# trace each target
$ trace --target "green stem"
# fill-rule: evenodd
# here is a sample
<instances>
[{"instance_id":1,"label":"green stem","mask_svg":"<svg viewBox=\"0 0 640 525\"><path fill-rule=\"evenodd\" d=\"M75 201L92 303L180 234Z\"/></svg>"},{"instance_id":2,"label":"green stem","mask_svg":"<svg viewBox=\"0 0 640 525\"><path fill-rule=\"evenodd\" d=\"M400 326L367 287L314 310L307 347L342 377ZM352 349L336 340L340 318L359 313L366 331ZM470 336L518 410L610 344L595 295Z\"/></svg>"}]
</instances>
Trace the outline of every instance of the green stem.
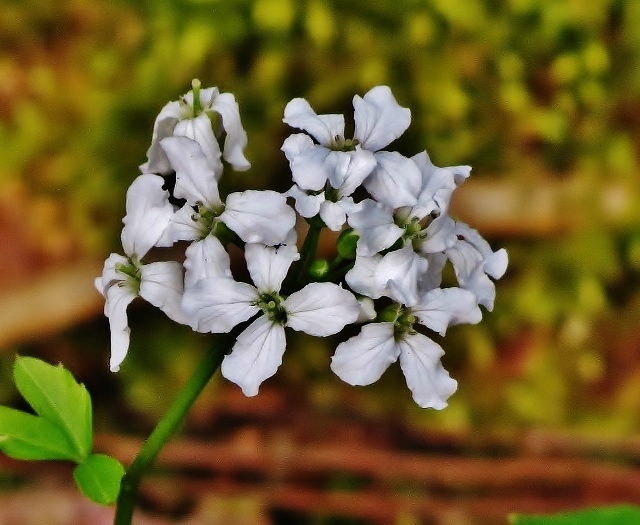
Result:
<instances>
[{"instance_id":1,"label":"green stem","mask_svg":"<svg viewBox=\"0 0 640 525\"><path fill-rule=\"evenodd\" d=\"M217 340L216 349L209 350L173 403L143 445L138 454L127 470L121 482L121 486L116 505L114 525L131 525L138 487L144 475L150 467L163 447L176 431L191 407L220 365L225 354L235 339L233 334L227 334Z\"/></svg>"},{"instance_id":2,"label":"green stem","mask_svg":"<svg viewBox=\"0 0 640 525\"><path fill-rule=\"evenodd\" d=\"M308 220L309 228L302 246L300 250L300 259L291 275L285 281L283 285L283 291L288 292L290 287L296 290L301 289L306 283L307 272L315 257L320 235L325 223L317 216Z\"/></svg>"}]
</instances>

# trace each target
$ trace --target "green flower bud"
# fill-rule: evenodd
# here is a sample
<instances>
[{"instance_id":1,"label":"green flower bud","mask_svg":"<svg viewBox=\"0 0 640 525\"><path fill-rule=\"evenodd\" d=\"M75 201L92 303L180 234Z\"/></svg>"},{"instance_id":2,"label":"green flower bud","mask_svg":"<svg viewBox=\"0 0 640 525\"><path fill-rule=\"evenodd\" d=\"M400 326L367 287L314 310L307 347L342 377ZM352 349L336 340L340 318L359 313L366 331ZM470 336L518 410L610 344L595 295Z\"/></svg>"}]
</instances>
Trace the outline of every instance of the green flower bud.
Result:
<instances>
[{"instance_id":1,"label":"green flower bud","mask_svg":"<svg viewBox=\"0 0 640 525\"><path fill-rule=\"evenodd\" d=\"M321 279L328 273L330 266L327 260L323 259L313 261L311 264L308 271L309 276L315 280Z\"/></svg>"},{"instance_id":2,"label":"green flower bud","mask_svg":"<svg viewBox=\"0 0 640 525\"><path fill-rule=\"evenodd\" d=\"M337 243L337 251L340 257L347 260L354 260L356 256L356 247L359 236L353 229L347 229L342 232L339 237Z\"/></svg>"}]
</instances>

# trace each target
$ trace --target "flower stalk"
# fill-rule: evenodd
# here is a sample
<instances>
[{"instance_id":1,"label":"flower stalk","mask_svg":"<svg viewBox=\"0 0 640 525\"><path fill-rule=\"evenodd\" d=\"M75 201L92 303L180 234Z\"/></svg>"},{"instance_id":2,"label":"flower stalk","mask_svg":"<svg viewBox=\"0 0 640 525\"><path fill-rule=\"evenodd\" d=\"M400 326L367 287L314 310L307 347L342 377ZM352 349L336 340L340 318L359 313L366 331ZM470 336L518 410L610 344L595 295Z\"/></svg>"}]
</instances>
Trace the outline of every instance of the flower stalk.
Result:
<instances>
[{"instance_id":1,"label":"flower stalk","mask_svg":"<svg viewBox=\"0 0 640 525\"><path fill-rule=\"evenodd\" d=\"M235 338L232 334L225 334L217 339L215 347L208 351L186 384L163 417L145 442L138 454L127 470L121 482L121 486L116 505L114 525L131 525L139 486L144 475L149 469L168 440L172 437L194 403L219 367Z\"/></svg>"}]
</instances>

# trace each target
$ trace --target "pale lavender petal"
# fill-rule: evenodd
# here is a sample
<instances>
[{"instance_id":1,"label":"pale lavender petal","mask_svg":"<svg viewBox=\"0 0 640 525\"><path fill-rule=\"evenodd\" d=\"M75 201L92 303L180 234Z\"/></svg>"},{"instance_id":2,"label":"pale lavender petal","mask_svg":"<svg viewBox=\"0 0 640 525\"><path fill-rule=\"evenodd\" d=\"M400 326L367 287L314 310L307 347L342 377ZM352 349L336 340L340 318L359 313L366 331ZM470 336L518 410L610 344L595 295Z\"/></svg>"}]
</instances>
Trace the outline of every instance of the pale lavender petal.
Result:
<instances>
[{"instance_id":1,"label":"pale lavender petal","mask_svg":"<svg viewBox=\"0 0 640 525\"><path fill-rule=\"evenodd\" d=\"M394 323L373 323L364 326L359 334L338 345L330 365L333 372L344 381L355 386L369 385L377 381L388 367L397 360L400 351L394 340Z\"/></svg>"},{"instance_id":2,"label":"pale lavender petal","mask_svg":"<svg viewBox=\"0 0 640 525\"><path fill-rule=\"evenodd\" d=\"M239 336L230 354L224 357L221 367L221 372L224 377L240 386L245 396L251 397L257 395L259 388L263 381L275 374L282 361L282 357L286 347L284 329L281 325L272 323L266 316L262 316L257 319L244 331Z\"/></svg>"},{"instance_id":3,"label":"pale lavender petal","mask_svg":"<svg viewBox=\"0 0 640 525\"><path fill-rule=\"evenodd\" d=\"M333 283L311 283L288 297L283 304L287 312L287 326L295 330L304 332L310 335L321 337L332 335L342 330L348 324L354 323L359 316L360 308L355 296L350 292Z\"/></svg>"}]
</instances>

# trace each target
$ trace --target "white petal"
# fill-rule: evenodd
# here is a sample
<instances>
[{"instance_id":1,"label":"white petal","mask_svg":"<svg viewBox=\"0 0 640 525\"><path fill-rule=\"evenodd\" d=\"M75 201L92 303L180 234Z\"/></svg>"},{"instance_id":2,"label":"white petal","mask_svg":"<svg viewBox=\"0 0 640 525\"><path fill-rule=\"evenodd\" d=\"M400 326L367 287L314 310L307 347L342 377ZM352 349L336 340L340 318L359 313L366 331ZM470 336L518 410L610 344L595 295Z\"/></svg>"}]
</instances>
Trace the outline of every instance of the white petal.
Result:
<instances>
[{"instance_id":1,"label":"white petal","mask_svg":"<svg viewBox=\"0 0 640 525\"><path fill-rule=\"evenodd\" d=\"M293 181L303 189L317 191L324 188L333 166L327 161L331 154L335 153L323 146L314 145L313 147L300 153L290 163Z\"/></svg>"},{"instance_id":2,"label":"white petal","mask_svg":"<svg viewBox=\"0 0 640 525\"><path fill-rule=\"evenodd\" d=\"M239 108L237 103L233 94L227 93L222 93L216 97L211 109L221 115L222 121L222 125L226 133L223 154L224 159L232 165L235 170L240 171L248 170L251 166L243 152L248 142L246 133L241 122Z\"/></svg>"},{"instance_id":3,"label":"white petal","mask_svg":"<svg viewBox=\"0 0 640 525\"><path fill-rule=\"evenodd\" d=\"M170 261L166 262L155 262L141 266L141 273L140 296L153 305L161 309L168 317L176 322L183 324L189 324L186 316L182 310L181 305L183 290L183 269L181 264L177 262Z\"/></svg>"},{"instance_id":4,"label":"white petal","mask_svg":"<svg viewBox=\"0 0 640 525\"><path fill-rule=\"evenodd\" d=\"M123 275L116 269L116 265L123 265L127 266L130 265L130 261L125 257L119 254L111 253L104 263L102 275L95 280L94 284L97 289L105 298L109 287L121 281L125 280Z\"/></svg>"},{"instance_id":5,"label":"white petal","mask_svg":"<svg viewBox=\"0 0 640 525\"><path fill-rule=\"evenodd\" d=\"M445 253L439 252L440 253L426 254L424 256L428 262L427 270L421 277L419 283L419 290L423 293L439 287L442 281L442 273L447 263L448 259Z\"/></svg>"},{"instance_id":6,"label":"white petal","mask_svg":"<svg viewBox=\"0 0 640 525\"><path fill-rule=\"evenodd\" d=\"M122 244L125 252L128 256L136 256L141 259L155 244L163 234L168 225L173 212L173 206L169 203L167 192L161 188L165 180L160 176L149 174L144 174L137 177L132 183L127 192L126 201L126 214L123 220L124 225L121 235Z\"/></svg>"},{"instance_id":7,"label":"white petal","mask_svg":"<svg viewBox=\"0 0 640 525\"><path fill-rule=\"evenodd\" d=\"M248 190L241 193L232 193L226 199L225 211L218 217L246 243L260 243L272 246L283 243L290 231L294 228L296 217L294 210L287 204L285 196L274 191L268 190Z\"/></svg>"},{"instance_id":8,"label":"white petal","mask_svg":"<svg viewBox=\"0 0 640 525\"><path fill-rule=\"evenodd\" d=\"M302 98L295 98L288 103L285 108L283 122L293 127L307 131L312 136L321 144L325 146L329 146L333 143L336 136L342 138L344 135L344 116L336 114L317 115L306 100Z\"/></svg>"},{"instance_id":9,"label":"white petal","mask_svg":"<svg viewBox=\"0 0 640 525\"><path fill-rule=\"evenodd\" d=\"M455 222L449 215L441 215L432 221L427 228L427 238L421 242L419 248L422 253L434 253L443 251L454 245L456 241L455 228Z\"/></svg>"},{"instance_id":10,"label":"white petal","mask_svg":"<svg viewBox=\"0 0 640 525\"><path fill-rule=\"evenodd\" d=\"M505 249L503 249L493 252L489 244L476 230L461 222L456 222L456 234L461 237L470 244L477 249L484 260L483 266L486 273L495 279L501 278L504 274L508 265L508 257Z\"/></svg>"},{"instance_id":11,"label":"white petal","mask_svg":"<svg viewBox=\"0 0 640 525\"><path fill-rule=\"evenodd\" d=\"M184 119L176 124L173 135L185 137L197 142L202 152L206 158L212 171L214 172L216 180L219 180L223 170L221 162L221 154L219 145L212 129L212 124L207 114L203 113L194 118Z\"/></svg>"},{"instance_id":12,"label":"white petal","mask_svg":"<svg viewBox=\"0 0 640 525\"><path fill-rule=\"evenodd\" d=\"M407 306L412 306L418 302L418 283L421 275L427 271L428 261L415 253L411 246L406 246L399 250L395 250L384 255L377 266L375 274L376 286L380 289L385 290L385 295Z\"/></svg>"},{"instance_id":13,"label":"white petal","mask_svg":"<svg viewBox=\"0 0 640 525\"><path fill-rule=\"evenodd\" d=\"M219 278L212 277L199 280L191 287L186 290L183 296L182 309L189 318L191 326L200 332L226 333L238 324L247 320L261 310L254 304L258 298L258 290L249 284L237 282L231 279Z\"/></svg>"},{"instance_id":14,"label":"white petal","mask_svg":"<svg viewBox=\"0 0 640 525\"><path fill-rule=\"evenodd\" d=\"M410 109L401 107L397 102L388 86L378 86L373 88L361 98L357 95L353 98L355 126L355 136L360 142L363 148L373 151L377 151L401 136L408 127L411 120Z\"/></svg>"},{"instance_id":15,"label":"white petal","mask_svg":"<svg viewBox=\"0 0 640 525\"><path fill-rule=\"evenodd\" d=\"M347 219L345 210L340 204L329 201L325 201L321 204L319 213L321 218L327 227L332 231L339 232L345 224Z\"/></svg>"},{"instance_id":16,"label":"white petal","mask_svg":"<svg viewBox=\"0 0 640 525\"><path fill-rule=\"evenodd\" d=\"M230 354L224 357L221 367L221 372L224 377L240 386L244 394L249 397L257 395L259 387L264 380L274 375L281 363L286 344L284 329L281 325L272 323L266 316L261 316L248 327L238 338Z\"/></svg>"},{"instance_id":17,"label":"white petal","mask_svg":"<svg viewBox=\"0 0 640 525\"><path fill-rule=\"evenodd\" d=\"M336 375L349 384L356 386L368 385L378 380L391 363L396 362L400 351L394 341L394 323L373 323L364 326L359 334L338 345L331 361L331 368Z\"/></svg>"},{"instance_id":18,"label":"white petal","mask_svg":"<svg viewBox=\"0 0 640 525\"><path fill-rule=\"evenodd\" d=\"M115 284L107 289L104 311L109 320L111 339L111 346L110 369L113 373L119 370L120 365L126 356L129 345L130 331L126 311L128 306L136 296L128 287Z\"/></svg>"},{"instance_id":19,"label":"white petal","mask_svg":"<svg viewBox=\"0 0 640 525\"><path fill-rule=\"evenodd\" d=\"M248 270L255 285L261 292L278 292L287 273L293 261L297 261L300 257L295 246L269 247L262 244L245 244L245 256Z\"/></svg>"},{"instance_id":20,"label":"white petal","mask_svg":"<svg viewBox=\"0 0 640 525\"><path fill-rule=\"evenodd\" d=\"M283 305L287 312L287 326L295 330L304 332L310 335L321 337L332 335L339 332L348 324L354 323L359 316L360 308L355 296L350 292L333 283L312 283L307 285L302 289L292 294L284 301Z\"/></svg>"},{"instance_id":21,"label":"white petal","mask_svg":"<svg viewBox=\"0 0 640 525\"><path fill-rule=\"evenodd\" d=\"M378 285L376 278L376 272L382 258L380 255L368 256L363 256L357 255L355 261L354 265L346 274L345 279L350 288L356 293L364 295L373 299L377 299L384 295L386 290Z\"/></svg>"},{"instance_id":22,"label":"white petal","mask_svg":"<svg viewBox=\"0 0 640 525\"><path fill-rule=\"evenodd\" d=\"M340 190L340 196L346 196L351 195L363 182L376 166L377 163L375 155L370 151L359 148L353 151L344 152L340 151L335 151L331 153L327 160L331 167L329 174L329 181L332 187Z\"/></svg>"},{"instance_id":23,"label":"white petal","mask_svg":"<svg viewBox=\"0 0 640 525\"><path fill-rule=\"evenodd\" d=\"M418 318L423 325L444 336L449 325L462 323L475 324L481 320L482 314L478 307L475 295L469 291L459 288L436 288L426 293L420 300L419 304L410 309Z\"/></svg>"},{"instance_id":24,"label":"white petal","mask_svg":"<svg viewBox=\"0 0 640 525\"><path fill-rule=\"evenodd\" d=\"M295 208L298 213L305 218L309 218L313 217L319 213L321 205L325 200L324 192L314 195L309 195L304 191L300 189L297 185L295 185L287 191L286 195L295 199Z\"/></svg>"},{"instance_id":25,"label":"white petal","mask_svg":"<svg viewBox=\"0 0 640 525\"><path fill-rule=\"evenodd\" d=\"M441 214L447 213L453 191L456 189L455 176L454 171L448 168L438 168L432 164L426 151L411 157L422 173L422 188L418 198L418 202L413 208L411 215L421 218L425 217L436 209Z\"/></svg>"},{"instance_id":26,"label":"white petal","mask_svg":"<svg viewBox=\"0 0 640 525\"><path fill-rule=\"evenodd\" d=\"M369 199L366 199L359 204L359 209L351 213L348 218L348 223L359 235L357 247L357 254L365 256L370 256L390 247L400 238L403 233L402 229L394 223L392 212L389 208Z\"/></svg>"},{"instance_id":27,"label":"white petal","mask_svg":"<svg viewBox=\"0 0 640 525\"><path fill-rule=\"evenodd\" d=\"M140 167L142 173L165 174L169 174L172 170L171 166L167 157L159 142L166 137L172 136L175 127L179 120L184 117L185 111L178 101L173 101L164 106L155 120L151 144L147 152L148 161Z\"/></svg>"},{"instance_id":28,"label":"white petal","mask_svg":"<svg viewBox=\"0 0 640 525\"><path fill-rule=\"evenodd\" d=\"M164 237L171 241L171 245L176 242L182 240L191 241L201 238L208 233L203 223L199 221L199 216L192 206L187 202L183 207L176 211L172 216L168 227L165 233Z\"/></svg>"},{"instance_id":29,"label":"white petal","mask_svg":"<svg viewBox=\"0 0 640 525\"><path fill-rule=\"evenodd\" d=\"M289 162L292 162L294 158L306 151L315 147L316 145L309 135L302 133L296 133L298 134L293 134L286 138L281 148Z\"/></svg>"},{"instance_id":30,"label":"white petal","mask_svg":"<svg viewBox=\"0 0 640 525\"><path fill-rule=\"evenodd\" d=\"M375 155L378 165L364 182L364 186L376 200L393 208L398 208L404 206L414 206L417 202L417 198L421 189L422 177L417 165L410 159L403 156L396 152L379 152Z\"/></svg>"},{"instance_id":31,"label":"white petal","mask_svg":"<svg viewBox=\"0 0 640 525\"><path fill-rule=\"evenodd\" d=\"M185 288L189 288L198 280L210 277L228 278L232 278L230 267L230 259L228 254L220 242L215 236L209 235L203 240L194 242L186 249L184 265L185 271Z\"/></svg>"},{"instance_id":32,"label":"white petal","mask_svg":"<svg viewBox=\"0 0 640 525\"><path fill-rule=\"evenodd\" d=\"M442 366L440 358L443 354L442 348L427 337L418 333L410 335L405 335L404 339L398 342L400 349L400 365L403 371L408 386L411 391L414 400L421 408L433 408L439 410L446 407L448 398L457 390L457 383Z\"/></svg>"},{"instance_id":33,"label":"white petal","mask_svg":"<svg viewBox=\"0 0 640 525\"><path fill-rule=\"evenodd\" d=\"M219 175L210 164L198 143L185 137L170 137L162 140L161 145L170 160L172 166L176 173L176 182L173 194L178 198L186 199L189 204L203 203L208 209L221 205L218 189L217 179ZM217 170L222 171L222 164Z\"/></svg>"}]
</instances>

